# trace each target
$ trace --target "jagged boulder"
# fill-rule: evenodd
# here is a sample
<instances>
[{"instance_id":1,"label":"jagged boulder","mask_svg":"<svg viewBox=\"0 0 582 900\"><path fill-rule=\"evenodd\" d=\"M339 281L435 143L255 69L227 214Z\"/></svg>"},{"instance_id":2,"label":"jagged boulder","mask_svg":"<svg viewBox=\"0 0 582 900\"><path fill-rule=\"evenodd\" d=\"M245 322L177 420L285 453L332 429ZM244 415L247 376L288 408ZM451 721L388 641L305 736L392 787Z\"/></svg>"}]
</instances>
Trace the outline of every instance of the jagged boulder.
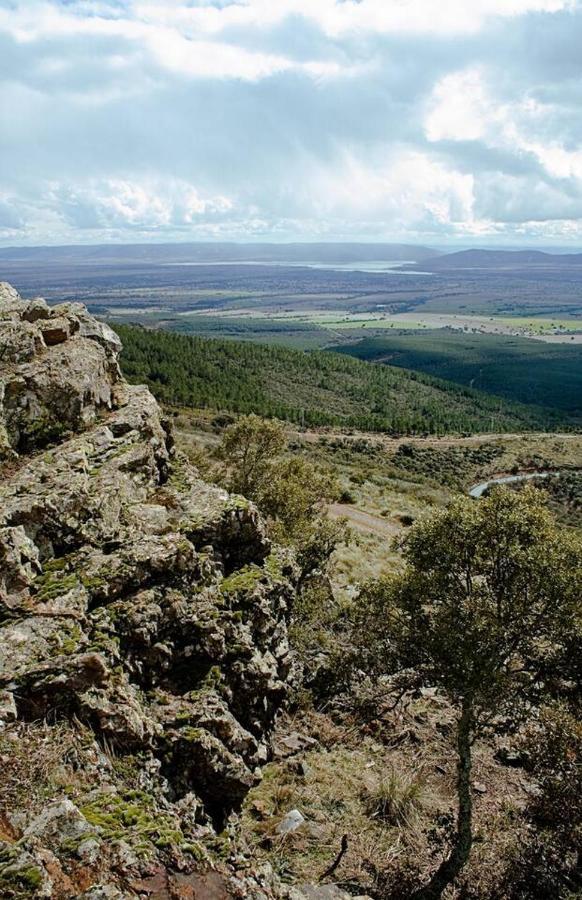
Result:
<instances>
[{"instance_id":1,"label":"jagged boulder","mask_svg":"<svg viewBox=\"0 0 582 900\"><path fill-rule=\"evenodd\" d=\"M2 408L4 452L36 449L70 431L75 431L96 421L99 413L117 407L123 400L122 381L117 359L121 348L119 339L107 325L97 322L81 305L66 303L51 308L43 301L35 300L28 304L22 303L9 286L0 283L0 332L2 339L2 384L0 398Z\"/></svg>"},{"instance_id":2,"label":"jagged boulder","mask_svg":"<svg viewBox=\"0 0 582 900\"><path fill-rule=\"evenodd\" d=\"M286 627L293 596L294 563L271 548L255 506L206 483L174 448L170 429L148 389L125 384L118 365L120 344L116 334L76 303L49 307L43 300L23 301L11 287L0 285L0 458L4 458L0 492L0 693L3 711L0 727L11 720L66 719L84 722L118 754L139 752L158 765L170 804L190 797L216 823L222 823L256 781L268 754L269 732L289 687L291 666ZM63 803L39 812L42 827L66 818L76 828L81 819ZM37 850L29 841L23 845L23 866ZM38 890L47 890L50 878L41 873ZM8 854L12 868L19 864L14 853Z\"/></svg>"}]
</instances>

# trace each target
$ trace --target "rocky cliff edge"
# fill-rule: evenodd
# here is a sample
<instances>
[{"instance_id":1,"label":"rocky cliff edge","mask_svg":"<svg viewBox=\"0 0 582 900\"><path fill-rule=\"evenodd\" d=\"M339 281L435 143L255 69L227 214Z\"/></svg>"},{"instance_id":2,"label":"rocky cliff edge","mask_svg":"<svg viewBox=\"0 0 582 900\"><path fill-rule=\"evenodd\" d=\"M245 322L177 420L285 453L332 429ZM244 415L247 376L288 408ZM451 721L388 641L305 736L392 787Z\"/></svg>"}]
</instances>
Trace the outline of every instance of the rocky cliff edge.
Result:
<instances>
[{"instance_id":1,"label":"rocky cliff edge","mask_svg":"<svg viewBox=\"0 0 582 900\"><path fill-rule=\"evenodd\" d=\"M202 481L193 467L175 452L170 429L148 389L126 384L119 371L119 337L77 303L49 306L42 300L25 301L4 283L0 287L0 711L4 738L22 749L36 727L52 733L84 735L78 767L90 765L92 783L81 810L67 797L76 791L54 789L19 813L9 810L0 816L0 893L4 896L88 897L197 896L184 881L183 893L140 891L135 886L147 863L151 877L163 878L153 864L162 852L181 853L179 869L186 874L199 854L185 839L218 833L259 776L268 755L269 732L288 690L291 666L286 624L293 593L291 564L270 547L255 506ZM132 761L135 797L116 778L124 760ZM111 882L111 853L120 843L129 855ZM136 821L144 823L141 849L133 840Z\"/></svg>"}]
</instances>

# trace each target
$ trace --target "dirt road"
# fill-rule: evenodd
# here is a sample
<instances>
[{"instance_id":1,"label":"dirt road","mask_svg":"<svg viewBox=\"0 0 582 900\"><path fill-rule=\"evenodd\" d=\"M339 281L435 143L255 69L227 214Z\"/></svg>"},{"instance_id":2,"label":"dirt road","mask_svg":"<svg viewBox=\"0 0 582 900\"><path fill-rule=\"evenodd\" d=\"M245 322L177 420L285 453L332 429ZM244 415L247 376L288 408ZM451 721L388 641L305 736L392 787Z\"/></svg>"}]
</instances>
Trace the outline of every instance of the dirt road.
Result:
<instances>
[{"instance_id":1,"label":"dirt road","mask_svg":"<svg viewBox=\"0 0 582 900\"><path fill-rule=\"evenodd\" d=\"M377 534L384 537L391 538L399 534L402 530L402 526L392 520L370 514L351 505L338 503L333 503L328 509L329 515L334 518L346 518L351 526L362 532Z\"/></svg>"}]
</instances>

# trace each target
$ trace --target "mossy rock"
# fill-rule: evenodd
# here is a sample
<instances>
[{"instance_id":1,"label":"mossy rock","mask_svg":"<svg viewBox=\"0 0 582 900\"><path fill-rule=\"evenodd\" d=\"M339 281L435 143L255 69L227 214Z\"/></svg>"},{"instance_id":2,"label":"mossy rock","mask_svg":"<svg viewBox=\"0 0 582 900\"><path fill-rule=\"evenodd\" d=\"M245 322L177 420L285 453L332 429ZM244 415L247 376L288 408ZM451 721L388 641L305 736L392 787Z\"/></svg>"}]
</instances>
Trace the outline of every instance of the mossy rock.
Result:
<instances>
[{"instance_id":1,"label":"mossy rock","mask_svg":"<svg viewBox=\"0 0 582 900\"><path fill-rule=\"evenodd\" d=\"M251 591L264 579L266 575L265 570L254 564L251 564L236 571L222 581L220 589L223 594L227 594Z\"/></svg>"},{"instance_id":2,"label":"mossy rock","mask_svg":"<svg viewBox=\"0 0 582 900\"><path fill-rule=\"evenodd\" d=\"M41 887L44 881L43 870L34 862L34 858L18 844L0 844L0 896L14 898L28 898L36 895L37 890Z\"/></svg>"},{"instance_id":3,"label":"mossy rock","mask_svg":"<svg viewBox=\"0 0 582 900\"><path fill-rule=\"evenodd\" d=\"M80 583L78 578L75 574L62 575L62 570L52 571L47 571L45 566L45 572L35 580L34 585L37 589L35 599L39 602L48 602L61 596L78 587Z\"/></svg>"},{"instance_id":4,"label":"mossy rock","mask_svg":"<svg viewBox=\"0 0 582 900\"><path fill-rule=\"evenodd\" d=\"M82 631L78 624L69 620L63 620L62 625L58 632L52 635L50 642L52 651L56 654L70 655L77 652L84 636Z\"/></svg>"},{"instance_id":5,"label":"mossy rock","mask_svg":"<svg viewBox=\"0 0 582 900\"><path fill-rule=\"evenodd\" d=\"M188 841L176 819L159 810L153 796L145 791L133 790L122 794L102 793L88 803L81 806L80 810L90 824L98 828L101 835L105 840L123 840L130 844L136 853L143 856L153 855L156 849L168 849L174 846L185 852L192 842Z\"/></svg>"}]
</instances>

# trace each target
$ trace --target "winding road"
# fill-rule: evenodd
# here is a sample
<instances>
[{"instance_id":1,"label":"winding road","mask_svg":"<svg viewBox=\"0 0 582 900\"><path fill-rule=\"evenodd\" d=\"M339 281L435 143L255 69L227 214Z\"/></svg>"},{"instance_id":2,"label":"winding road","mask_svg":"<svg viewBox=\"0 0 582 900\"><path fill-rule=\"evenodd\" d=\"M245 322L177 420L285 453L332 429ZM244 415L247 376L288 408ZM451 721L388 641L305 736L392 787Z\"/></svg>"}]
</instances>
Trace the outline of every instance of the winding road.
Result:
<instances>
[{"instance_id":1,"label":"winding road","mask_svg":"<svg viewBox=\"0 0 582 900\"><path fill-rule=\"evenodd\" d=\"M543 479L551 477L558 477L562 474L558 471L546 471L544 472L539 472L499 476L472 486L469 490L469 495L474 498L479 498L492 486L498 484L506 484L536 479Z\"/></svg>"}]
</instances>

